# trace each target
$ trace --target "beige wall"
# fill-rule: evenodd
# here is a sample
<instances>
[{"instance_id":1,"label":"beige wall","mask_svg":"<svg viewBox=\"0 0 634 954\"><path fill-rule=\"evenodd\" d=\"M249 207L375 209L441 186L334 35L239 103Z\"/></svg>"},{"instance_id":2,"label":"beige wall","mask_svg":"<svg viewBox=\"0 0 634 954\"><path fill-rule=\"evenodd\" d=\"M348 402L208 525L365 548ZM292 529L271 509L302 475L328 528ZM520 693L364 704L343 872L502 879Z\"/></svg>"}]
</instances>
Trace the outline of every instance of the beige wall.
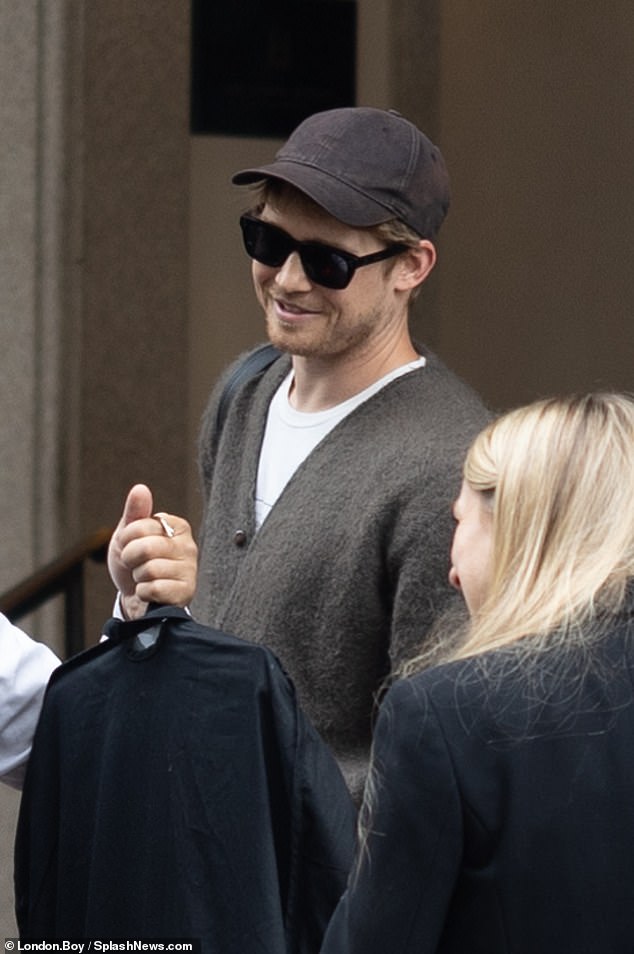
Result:
<instances>
[{"instance_id":1,"label":"beige wall","mask_svg":"<svg viewBox=\"0 0 634 954\"><path fill-rule=\"evenodd\" d=\"M162 0L146 5L120 0L85 4L82 197L81 337L76 343L80 350L78 460L78 516L81 532L117 520L127 488L140 479L154 488L157 508L174 512L185 509L183 462L187 455L188 289L187 285L189 157L188 149L189 49L189 0ZM89 591L95 626L109 612L111 595L108 585Z\"/></svg>"},{"instance_id":2,"label":"beige wall","mask_svg":"<svg viewBox=\"0 0 634 954\"><path fill-rule=\"evenodd\" d=\"M64 194L63 173L65 147L57 117L61 113L62 80L68 31L60 25L66 11L29 0L16 4L0 3L0 125L2 132L0 150L0 451L0 525L3 534L0 555L0 588L6 588L57 552L59 538L60 460L60 345L63 317L60 305L60 239L62 201L52 197ZM19 801L17 793L0 784L0 937L14 935L12 868L13 834ZM51 645L60 646L55 614L45 613L33 622L34 632L45 632Z\"/></svg>"},{"instance_id":3,"label":"beige wall","mask_svg":"<svg viewBox=\"0 0 634 954\"><path fill-rule=\"evenodd\" d=\"M454 204L443 237L438 346L456 368L468 376L496 406L503 407L544 394L600 387L634 389L634 268L634 194L632 166L634 147L634 6L626 0L600 5L564 0L536 0L530 3L502 0L444 0L441 54L442 143L453 178Z\"/></svg>"},{"instance_id":4,"label":"beige wall","mask_svg":"<svg viewBox=\"0 0 634 954\"><path fill-rule=\"evenodd\" d=\"M2 123L0 219L0 379L2 460L0 506L3 546L0 558L0 588L5 589L86 533L117 519L128 486L139 479L151 483L161 509L185 511L186 482L183 476L187 436L188 285L187 281L189 0L160 0L144 5L121 0L23 0L0 3L0 119ZM17 798L0 785L0 937L14 934L10 864ZM88 583L88 642L94 642L112 605L113 592L103 567L90 567ZM29 622L29 630L59 649L61 642L57 617L49 613Z\"/></svg>"}]
</instances>

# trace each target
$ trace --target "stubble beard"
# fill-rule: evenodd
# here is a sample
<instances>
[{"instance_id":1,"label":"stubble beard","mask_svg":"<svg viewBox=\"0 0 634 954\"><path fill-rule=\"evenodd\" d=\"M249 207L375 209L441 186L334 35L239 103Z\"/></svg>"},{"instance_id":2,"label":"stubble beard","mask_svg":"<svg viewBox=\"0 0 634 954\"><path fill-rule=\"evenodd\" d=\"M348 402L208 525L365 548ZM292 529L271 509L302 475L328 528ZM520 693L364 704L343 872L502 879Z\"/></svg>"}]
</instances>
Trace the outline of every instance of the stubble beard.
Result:
<instances>
[{"instance_id":1,"label":"stubble beard","mask_svg":"<svg viewBox=\"0 0 634 954\"><path fill-rule=\"evenodd\" d=\"M354 323L347 328L338 323L333 326L324 326L321 330L287 327L275 317L271 317L267 310L265 319L268 338L271 343L282 351L305 358L340 358L346 354L361 353L366 350L369 343L384 324L382 312L379 308L375 308L365 316L358 316Z\"/></svg>"}]
</instances>

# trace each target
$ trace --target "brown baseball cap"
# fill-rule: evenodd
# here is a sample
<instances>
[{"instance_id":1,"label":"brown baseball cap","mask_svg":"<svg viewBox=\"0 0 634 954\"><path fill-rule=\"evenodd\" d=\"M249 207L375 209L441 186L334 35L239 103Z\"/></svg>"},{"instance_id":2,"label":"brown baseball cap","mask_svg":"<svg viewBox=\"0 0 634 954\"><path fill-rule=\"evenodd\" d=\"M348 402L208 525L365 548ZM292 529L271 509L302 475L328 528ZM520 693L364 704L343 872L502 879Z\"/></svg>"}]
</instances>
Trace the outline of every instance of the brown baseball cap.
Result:
<instances>
[{"instance_id":1,"label":"brown baseball cap","mask_svg":"<svg viewBox=\"0 0 634 954\"><path fill-rule=\"evenodd\" d=\"M423 238L433 239L449 208L450 197L448 173L440 150L415 126L396 111L365 107L347 107L316 113L302 122L277 153L273 163L237 172L231 180L238 185L250 184L269 178L279 179L299 189L341 222L354 227L368 227L396 218L405 223Z\"/></svg>"}]
</instances>

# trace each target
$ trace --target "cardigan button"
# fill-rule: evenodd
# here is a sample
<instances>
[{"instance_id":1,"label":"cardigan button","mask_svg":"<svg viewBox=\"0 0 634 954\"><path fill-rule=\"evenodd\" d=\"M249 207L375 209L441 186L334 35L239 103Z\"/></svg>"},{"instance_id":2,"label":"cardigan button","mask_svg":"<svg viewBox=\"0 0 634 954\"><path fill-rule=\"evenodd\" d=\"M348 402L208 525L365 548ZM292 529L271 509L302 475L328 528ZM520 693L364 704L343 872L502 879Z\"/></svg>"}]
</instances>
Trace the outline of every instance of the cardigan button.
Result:
<instances>
[{"instance_id":1,"label":"cardigan button","mask_svg":"<svg viewBox=\"0 0 634 954\"><path fill-rule=\"evenodd\" d=\"M242 547L246 545L247 539L247 533L243 530L237 530L234 534L234 544L238 547Z\"/></svg>"}]
</instances>

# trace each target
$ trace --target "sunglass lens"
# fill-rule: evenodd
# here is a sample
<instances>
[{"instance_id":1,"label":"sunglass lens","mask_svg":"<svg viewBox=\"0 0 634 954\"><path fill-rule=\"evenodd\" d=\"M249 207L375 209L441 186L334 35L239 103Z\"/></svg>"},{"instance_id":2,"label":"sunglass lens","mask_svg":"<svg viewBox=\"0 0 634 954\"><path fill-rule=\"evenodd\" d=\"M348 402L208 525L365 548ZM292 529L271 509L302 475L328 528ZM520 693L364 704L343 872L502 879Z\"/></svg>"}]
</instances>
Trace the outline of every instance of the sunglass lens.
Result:
<instances>
[{"instance_id":1,"label":"sunglass lens","mask_svg":"<svg viewBox=\"0 0 634 954\"><path fill-rule=\"evenodd\" d=\"M309 278L316 283L331 289L343 289L348 285L352 276L352 272L347 261L334 250L315 245L304 247L301 253L302 264Z\"/></svg>"},{"instance_id":2,"label":"sunglass lens","mask_svg":"<svg viewBox=\"0 0 634 954\"><path fill-rule=\"evenodd\" d=\"M284 262L292 250L287 236L275 227L258 220L242 217L241 224L245 248L249 256L259 262L269 267L277 267Z\"/></svg>"}]
</instances>

